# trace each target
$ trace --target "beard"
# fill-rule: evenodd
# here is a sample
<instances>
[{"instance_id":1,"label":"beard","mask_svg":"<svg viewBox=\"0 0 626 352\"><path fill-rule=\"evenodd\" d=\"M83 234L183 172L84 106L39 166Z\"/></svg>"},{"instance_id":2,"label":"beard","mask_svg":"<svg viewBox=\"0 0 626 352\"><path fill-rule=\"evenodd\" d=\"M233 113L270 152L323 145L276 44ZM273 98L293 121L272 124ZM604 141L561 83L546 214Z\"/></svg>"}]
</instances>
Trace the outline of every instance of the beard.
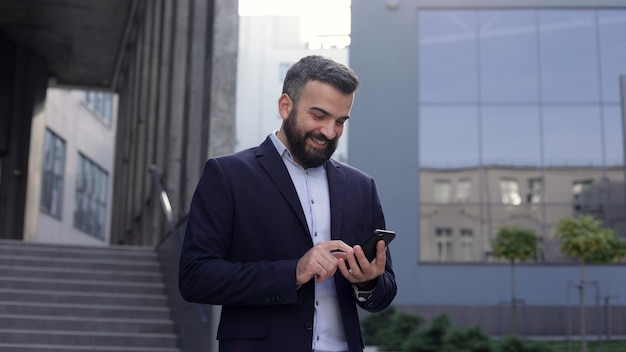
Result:
<instances>
[{"instance_id":1,"label":"beard","mask_svg":"<svg viewBox=\"0 0 626 352\"><path fill-rule=\"evenodd\" d=\"M291 152L296 160L300 162L305 169L319 167L328 161L337 148L338 138L330 140L323 135L318 133L309 132L303 133L296 127L297 121L294 107L290 113L284 125L284 130ZM324 148L311 148L307 149L307 139L312 138L326 142Z\"/></svg>"}]
</instances>

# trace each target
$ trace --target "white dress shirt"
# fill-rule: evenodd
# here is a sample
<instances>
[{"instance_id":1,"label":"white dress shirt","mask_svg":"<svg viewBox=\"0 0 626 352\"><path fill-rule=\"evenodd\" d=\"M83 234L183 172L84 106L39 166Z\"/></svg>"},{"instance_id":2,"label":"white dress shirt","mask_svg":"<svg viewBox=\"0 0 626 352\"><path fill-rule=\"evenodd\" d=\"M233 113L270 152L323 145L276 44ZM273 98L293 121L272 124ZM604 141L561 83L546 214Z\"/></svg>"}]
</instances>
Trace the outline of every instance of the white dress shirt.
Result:
<instances>
[{"instance_id":1,"label":"white dress shirt","mask_svg":"<svg viewBox=\"0 0 626 352\"><path fill-rule=\"evenodd\" d=\"M331 240L331 220L329 190L325 166L305 169L295 161L285 145L277 138L276 133L272 133L270 137L279 154L283 159L297 192L303 210L305 215L311 237L314 245L320 242ZM339 308L336 292L334 279L331 277L320 283L316 283L315 290L315 312L313 332L313 350L334 351L347 351L348 347Z\"/></svg>"}]
</instances>

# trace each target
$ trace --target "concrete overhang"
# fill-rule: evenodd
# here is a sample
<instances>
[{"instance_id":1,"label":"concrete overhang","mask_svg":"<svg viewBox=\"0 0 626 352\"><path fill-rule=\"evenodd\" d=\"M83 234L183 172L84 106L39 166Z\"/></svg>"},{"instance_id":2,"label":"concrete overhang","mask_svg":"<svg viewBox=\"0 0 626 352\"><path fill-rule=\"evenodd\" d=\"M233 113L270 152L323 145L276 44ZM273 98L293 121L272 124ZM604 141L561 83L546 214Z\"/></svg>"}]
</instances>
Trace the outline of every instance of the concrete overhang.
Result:
<instances>
[{"instance_id":1,"label":"concrete overhang","mask_svg":"<svg viewBox=\"0 0 626 352\"><path fill-rule=\"evenodd\" d=\"M130 29L136 6L136 0L0 0L0 30L16 43L41 55L47 60L49 76L57 85L88 87L107 90L113 89L127 45Z\"/></svg>"}]
</instances>

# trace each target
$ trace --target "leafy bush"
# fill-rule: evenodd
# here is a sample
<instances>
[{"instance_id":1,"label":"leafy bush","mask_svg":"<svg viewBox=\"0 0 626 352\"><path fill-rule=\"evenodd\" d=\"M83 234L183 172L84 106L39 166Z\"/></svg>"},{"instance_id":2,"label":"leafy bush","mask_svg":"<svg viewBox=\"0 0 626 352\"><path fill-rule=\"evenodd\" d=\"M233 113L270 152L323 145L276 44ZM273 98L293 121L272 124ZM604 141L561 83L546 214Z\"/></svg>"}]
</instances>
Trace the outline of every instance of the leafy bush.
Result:
<instances>
[{"instance_id":1,"label":"leafy bush","mask_svg":"<svg viewBox=\"0 0 626 352\"><path fill-rule=\"evenodd\" d=\"M510 335L501 340L498 344L497 352L552 352L555 350L545 342L532 341L523 339L521 337L514 335Z\"/></svg>"},{"instance_id":2,"label":"leafy bush","mask_svg":"<svg viewBox=\"0 0 626 352\"><path fill-rule=\"evenodd\" d=\"M390 307L380 312L369 315L361 321L361 325L363 332L364 345L376 346L380 345L380 341L377 337L377 333L384 328L390 326L393 318L396 314L396 310L392 305Z\"/></svg>"},{"instance_id":3,"label":"leafy bush","mask_svg":"<svg viewBox=\"0 0 626 352\"><path fill-rule=\"evenodd\" d=\"M376 338L379 342L378 346L380 351L399 351L403 350L403 345L407 337L419 330L419 327L423 324L424 319L420 317L406 314L398 311L393 317L389 325L383 328L376 333Z\"/></svg>"},{"instance_id":4,"label":"leafy bush","mask_svg":"<svg viewBox=\"0 0 626 352\"><path fill-rule=\"evenodd\" d=\"M491 341L489 337L483 333L479 327L472 327L456 330L452 326L450 320L447 315L443 314L434 318L428 327L422 328L425 320L421 317L398 312L392 306L384 311L370 315L363 319L362 323L365 344L378 346L379 351L432 352L556 352L547 342L530 341L514 335L506 337L499 341Z\"/></svg>"}]
</instances>

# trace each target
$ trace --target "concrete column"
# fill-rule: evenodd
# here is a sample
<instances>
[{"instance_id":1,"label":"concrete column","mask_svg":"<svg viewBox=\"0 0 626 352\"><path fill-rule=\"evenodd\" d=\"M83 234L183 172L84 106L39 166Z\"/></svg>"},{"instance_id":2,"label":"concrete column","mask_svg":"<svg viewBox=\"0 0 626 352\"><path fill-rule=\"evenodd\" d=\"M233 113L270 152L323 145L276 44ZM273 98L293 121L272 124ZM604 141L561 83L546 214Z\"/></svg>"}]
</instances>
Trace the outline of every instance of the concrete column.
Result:
<instances>
[{"instance_id":1,"label":"concrete column","mask_svg":"<svg viewBox=\"0 0 626 352\"><path fill-rule=\"evenodd\" d=\"M7 53L12 59L9 64L10 71L15 78L10 87L0 83L0 88L8 88L9 92L0 92L0 98L10 99L9 124L1 127L9 131L5 135L9 138L4 142L6 155L1 158L0 179L0 238L23 239L24 228L30 147L31 127L32 120L43 108L47 85L47 63L43 57L23 47L10 45L15 51ZM38 208L39 202L34 205Z\"/></svg>"},{"instance_id":2,"label":"concrete column","mask_svg":"<svg viewBox=\"0 0 626 352\"><path fill-rule=\"evenodd\" d=\"M181 209L186 206L182 200L181 186L182 182L181 171L184 167L183 160L183 146L185 142L185 131L184 126L187 118L186 101L185 96L187 92L187 67L189 19L189 0L179 0L174 3L175 9L175 20L173 28L173 58L170 82L171 86L169 120L167 161L164 173L168 175L165 181L165 186L168 190L173 208L173 215L176 220L182 215Z\"/></svg>"},{"instance_id":3,"label":"concrete column","mask_svg":"<svg viewBox=\"0 0 626 352\"><path fill-rule=\"evenodd\" d=\"M150 87L150 91L148 95L148 117L147 153L146 157L147 167L157 164L157 148L160 143L158 139L159 129L159 107L158 100L161 86L160 83L160 66L161 44L163 37L162 27L163 11L163 0L156 0L152 2L151 10L149 15L152 19L152 34L149 77L151 78ZM162 235L160 223L161 224L163 213L153 181L149 178L144 187L145 197L150 200L147 204L148 208L144 217L144 231L151 235L152 239L152 243L157 243ZM147 170L146 172L147 177L151 176Z\"/></svg>"},{"instance_id":4,"label":"concrete column","mask_svg":"<svg viewBox=\"0 0 626 352\"><path fill-rule=\"evenodd\" d=\"M186 99L187 124L186 129L187 138L184 148L184 159L185 167L181 176L181 211L187 211L196 185L201 173L204 160L206 156L199 147L203 144L207 134L203 132L208 129L209 116L203 113L203 108L206 103L204 99L205 90L210 89L207 83L210 78L210 67L205 68L205 63L210 56L206 49L210 42L210 38L206 36L207 24L212 22L210 15L212 11L207 0L190 0L191 10L189 24L189 38L190 42L187 68L188 74L188 85L189 89Z\"/></svg>"},{"instance_id":5,"label":"concrete column","mask_svg":"<svg viewBox=\"0 0 626 352\"><path fill-rule=\"evenodd\" d=\"M235 118L236 96L237 57L238 45L238 28L239 22L237 1L221 0L215 0L213 19L214 19L212 34L212 51L211 64L212 70L210 92L210 117L209 144L207 152L208 157L230 153L235 149Z\"/></svg>"}]
</instances>

